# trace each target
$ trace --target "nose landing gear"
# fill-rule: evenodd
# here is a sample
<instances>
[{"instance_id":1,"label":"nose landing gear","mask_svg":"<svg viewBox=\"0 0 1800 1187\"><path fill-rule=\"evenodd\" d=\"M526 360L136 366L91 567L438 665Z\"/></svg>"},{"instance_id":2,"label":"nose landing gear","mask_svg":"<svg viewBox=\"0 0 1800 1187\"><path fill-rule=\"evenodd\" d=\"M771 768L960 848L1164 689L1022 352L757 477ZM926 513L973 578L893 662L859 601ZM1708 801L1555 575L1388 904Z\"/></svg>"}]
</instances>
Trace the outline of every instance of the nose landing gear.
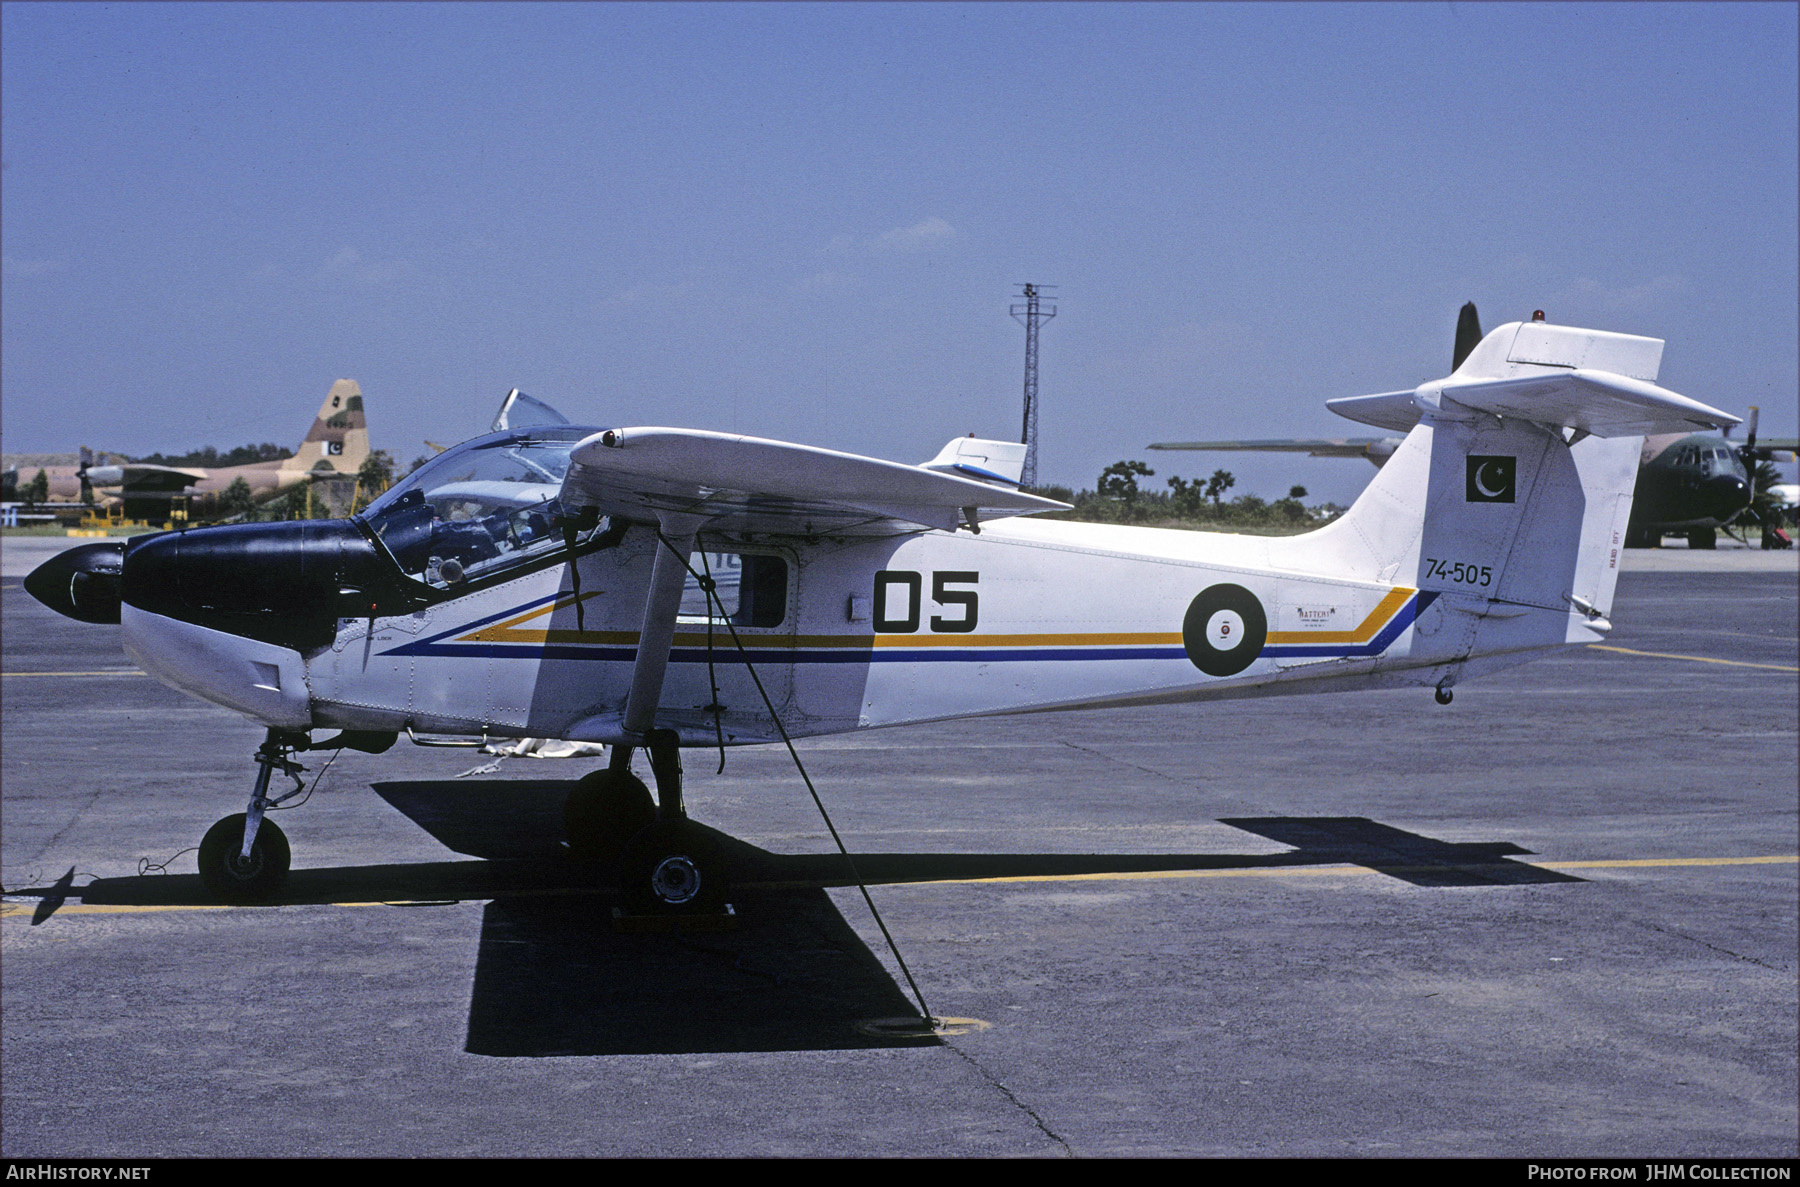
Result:
<instances>
[{"instance_id":1,"label":"nose landing gear","mask_svg":"<svg viewBox=\"0 0 1800 1187\"><path fill-rule=\"evenodd\" d=\"M307 734L271 729L254 756L260 770L246 812L226 817L209 828L200 847L198 861L201 881L214 896L228 903L258 902L272 896L285 880L291 863L291 850L283 832L272 822L264 821L264 812L300 794L305 788L299 774L306 769L288 758L289 754L309 747ZM293 789L272 799L268 794L272 773L278 769L295 783Z\"/></svg>"}]
</instances>

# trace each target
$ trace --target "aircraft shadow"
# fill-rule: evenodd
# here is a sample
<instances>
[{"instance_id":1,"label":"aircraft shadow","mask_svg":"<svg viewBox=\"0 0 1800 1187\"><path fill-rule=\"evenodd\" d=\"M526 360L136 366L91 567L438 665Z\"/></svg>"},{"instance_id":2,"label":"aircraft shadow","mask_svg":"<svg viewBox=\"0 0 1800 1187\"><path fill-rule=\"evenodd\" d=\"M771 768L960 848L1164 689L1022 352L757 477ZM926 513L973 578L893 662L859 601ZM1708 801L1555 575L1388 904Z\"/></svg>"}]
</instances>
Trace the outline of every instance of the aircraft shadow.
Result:
<instances>
[{"instance_id":1,"label":"aircraft shadow","mask_svg":"<svg viewBox=\"0 0 1800 1187\"><path fill-rule=\"evenodd\" d=\"M1294 847L1292 852L1268 855L1202 854L1012 854L868 853L854 855L856 871L873 884L1017 877L1356 864L1422 887L1467 887L1584 881L1580 878L1506 859L1531 854L1511 843L1449 843L1359 817L1224 818L1221 823ZM448 847L460 853L495 860L536 860L561 853L561 809L571 783L552 780L510 780L475 783L432 781L377 783L376 792ZM855 877L840 855L775 855L720 833L714 837L731 860L733 884L748 885L835 887L855 884Z\"/></svg>"},{"instance_id":2,"label":"aircraft shadow","mask_svg":"<svg viewBox=\"0 0 1800 1187\"><path fill-rule=\"evenodd\" d=\"M376 791L446 845L476 860L294 869L272 905L587 897L616 894L610 870L567 860L561 842L561 804L568 782L519 780L502 787L433 782L375 784ZM1221 822L1294 848L1278 854L1177 854L861 853L853 855L856 870L869 884L1269 868L1355 864L1422 887L1472 887L1583 882L1582 878L1509 859L1531 854L1508 842L1450 843L1359 817L1223 818ZM733 885L744 894L854 886L856 878L841 855L781 855L714 831ZM67 875L55 886L7 892L43 900L39 914L46 918L66 899L117 905L214 905L197 875L148 874L135 877L104 878L73 888Z\"/></svg>"},{"instance_id":3,"label":"aircraft shadow","mask_svg":"<svg viewBox=\"0 0 1800 1187\"><path fill-rule=\"evenodd\" d=\"M715 831L732 883L735 915L728 930L634 932L615 926L611 871L567 859L560 844L562 802L570 785L560 780L511 780L478 784L427 782L375 784L375 791L442 842L474 860L296 869L270 905L487 900L470 1005L466 1051L496 1057L852 1049L936 1044L938 1038L864 1028L877 1020L917 1017L913 1005L824 891L856 880L841 855L778 855ZM1530 852L1510 843L1449 843L1359 817L1228 818L1221 822L1294 848L1279 854L1013 854L863 853L854 855L855 868L869 884L1356 864L1422 887L1487 887L1584 880L1513 860ZM68 874L53 886L8 893L41 898L33 924L45 922L65 900L118 905L213 905L197 875L152 874L72 885Z\"/></svg>"},{"instance_id":4,"label":"aircraft shadow","mask_svg":"<svg viewBox=\"0 0 1800 1187\"><path fill-rule=\"evenodd\" d=\"M744 892L735 897L735 927L728 931L636 933L616 931L609 913L569 899L496 900L485 911L470 1010L466 1051L498 1057L796 1051L939 1045L937 1037L884 1034L858 1028L881 1019L917 1019L918 1011L821 889Z\"/></svg>"},{"instance_id":5,"label":"aircraft shadow","mask_svg":"<svg viewBox=\"0 0 1800 1187\"><path fill-rule=\"evenodd\" d=\"M1278 855L1297 865L1355 864L1422 887L1468 887L1585 882L1582 878L1506 859L1515 856L1529 856L1531 851L1507 842L1450 843L1359 817L1267 817L1263 818L1221 818L1221 823L1295 847L1294 853Z\"/></svg>"}]
</instances>

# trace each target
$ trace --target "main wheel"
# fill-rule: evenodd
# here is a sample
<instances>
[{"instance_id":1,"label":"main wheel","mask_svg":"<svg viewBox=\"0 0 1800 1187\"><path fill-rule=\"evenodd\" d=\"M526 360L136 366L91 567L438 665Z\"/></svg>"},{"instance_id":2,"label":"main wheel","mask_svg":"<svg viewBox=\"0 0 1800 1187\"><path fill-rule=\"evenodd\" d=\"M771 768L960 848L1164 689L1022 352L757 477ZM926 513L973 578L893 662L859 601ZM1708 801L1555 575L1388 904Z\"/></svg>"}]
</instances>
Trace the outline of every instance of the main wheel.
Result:
<instances>
[{"instance_id":1,"label":"main wheel","mask_svg":"<svg viewBox=\"0 0 1800 1187\"><path fill-rule=\"evenodd\" d=\"M657 822L631 838L618 865L622 905L628 913L645 915L712 914L724 910L728 889L723 858L707 832L686 819Z\"/></svg>"},{"instance_id":2,"label":"main wheel","mask_svg":"<svg viewBox=\"0 0 1800 1187\"><path fill-rule=\"evenodd\" d=\"M570 792L564 807L565 834L572 856L582 860L617 861L631 837L656 822L656 814L653 800L645 784L627 770L601 769L584 776Z\"/></svg>"},{"instance_id":3,"label":"main wheel","mask_svg":"<svg viewBox=\"0 0 1800 1187\"><path fill-rule=\"evenodd\" d=\"M201 881L215 897L227 902L253 902L269 898L285 880L290 868L291 850L284 833L274 822L264 819L260 825L248 859L241 855L247 814L239 813L219 820L206 833L199 850L198 862Z\"/></svg>"}]
</instances>

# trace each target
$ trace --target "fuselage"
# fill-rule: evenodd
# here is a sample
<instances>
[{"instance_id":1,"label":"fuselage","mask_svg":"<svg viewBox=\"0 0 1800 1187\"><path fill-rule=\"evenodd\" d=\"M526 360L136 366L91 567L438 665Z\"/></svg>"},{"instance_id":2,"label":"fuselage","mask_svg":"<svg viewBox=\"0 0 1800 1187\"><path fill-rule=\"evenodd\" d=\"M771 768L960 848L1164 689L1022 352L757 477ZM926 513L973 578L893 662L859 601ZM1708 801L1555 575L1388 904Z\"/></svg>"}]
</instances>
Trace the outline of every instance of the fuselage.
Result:
<instances>
[{"instance_id":1,"label":"fuselage","mask_svg":"<svg viewBox=\"0 0 1800 1187\"><path fill-rule=\"evenodd\" d=\"M900 538L781 546L726 540L708 542L694 567L738 567L777 592L760 607L761 625L703 611L696 582L677 632L657 717L693 744L767 742L778 736L745 664L751 664L791 736L982 714L1277 693L1327 677L1346 687L1368 687L1390 674L1443 667L1467 658L1485 621L1485 650L1528 650L1567 643L1570 612L1543 606L1494 620L1456 611L1457 596L1482 579L1437 589L1334 578L1285 567L1305 553L1304 541L1007 519L969 533L921 532ZM275 726L618 741L656 542L651 532L628 532L617 545L581 556L581 623L566 563L559 562L405 613L336 617L325 643L275 636L257 638L127 604L122 615L126 649L147 671Z\"/></svg>"},{"instance_id":2,"label":"fuselage","mask_svg":"<svg viewBox=\"0 0 1800 1187\"><path fill-rule=\"evenodd\" d=\"M800 736L974 715L1414 684L1439 686L1605 633L1606 621L1580 598L1608 602L1628 503L1629 455L1594 441L1571 450L1538 429L1474 425L1417 432L1351 514L1303 537L1255 537L1018 518L991 519L975 531L876 526L833 534L707 530L696 539L654 720L690 744L755 743ZM67 613L105 622L107 588L130 656L164 681L278 728L631 741L625 720L658 551L670 548L652 523L566 514L559 500L572 446L596 430L562 426L478 439L436 458L354 519L235 525L168 533L75 552L32 575L31 592ZM710 606L699 578L717 573L720 600ZM1536 491L1547 509L1522 514Z\"/></svg>"}]
</instances>

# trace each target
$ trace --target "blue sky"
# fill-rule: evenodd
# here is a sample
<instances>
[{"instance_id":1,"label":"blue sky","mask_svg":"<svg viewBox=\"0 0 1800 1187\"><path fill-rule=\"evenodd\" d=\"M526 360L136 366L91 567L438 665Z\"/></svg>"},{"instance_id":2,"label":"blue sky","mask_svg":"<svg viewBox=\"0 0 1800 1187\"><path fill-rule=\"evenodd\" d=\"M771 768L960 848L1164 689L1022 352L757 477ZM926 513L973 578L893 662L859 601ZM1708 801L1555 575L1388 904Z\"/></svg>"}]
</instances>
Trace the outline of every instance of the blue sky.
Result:
<instances>
[{"instance_id":1,"label":"blue sky","mask_svg":"<svg viewBox=\"0 0 1800 1187\"><path fill-rule=\"evenodd\" d=\"M1800 276L1796 6L1787 4L905 5L7 4L0 6L1 427L7 452L106 448L134 452L298 439L332 380L351 376L366 392L373 442L404 459L484 428L504 391L517 385L582 421L727 429L916 462L958 433L1017 434L1024 332L1006 313L1018 281L1058 284L1059 314L1042 332L1041 478L1086 487L1110 461L1146 457L1163 477L1232 468L1243 490L1276 497L1292 482L1347 500L1374 471L1358 462L1144 453L1150 440L1360 433L1322 408L1326 398L1407 387L1447 371L1457 307L1475 299L1488 328L1544 308L1553 321L1667 338L1663 385L1736 412L1760 403L1766 432L1795 435Z\"/></svg>"}]
</instances>

